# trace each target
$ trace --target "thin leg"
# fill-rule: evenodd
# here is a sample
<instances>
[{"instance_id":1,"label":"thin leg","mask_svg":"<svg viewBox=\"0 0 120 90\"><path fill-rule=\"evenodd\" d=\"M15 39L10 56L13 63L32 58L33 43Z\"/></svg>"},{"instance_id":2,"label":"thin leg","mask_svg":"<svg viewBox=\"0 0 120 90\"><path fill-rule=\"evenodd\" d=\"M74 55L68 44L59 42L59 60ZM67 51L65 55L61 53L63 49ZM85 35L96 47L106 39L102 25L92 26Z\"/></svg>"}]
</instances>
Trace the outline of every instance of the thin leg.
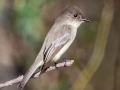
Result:
<instances>
[{"instance_id":1,"label":"thin leg","mask_svg":"<svg viewBox=\"0 0 120 90\"><path fill-rule=\"evenodd\" d=\"M66 61L65 62L64 67L66 67L66 65L67 59L62 57L62 60Z\"/></svg>"},{"instance_id":2,"label":"thin leg","mask_svg":"<svg viewBox=\"0 0 120 90\"><path fill-rule=\"evenodd\" d=\"M64 58L63 60L65 61L64 67L66 67L66 61L68 61Z\"/></svg>"},{"instance_id":3,"label":"thin leg","mask_svg":"<svg viewBox=\"0 0 120 90\"><path fill-rule=\"evenodd\" d=\"M55 65L57 65L57 62L54 62L56 70L57 69L59 68Z\"/></svg>"}]
</instances>

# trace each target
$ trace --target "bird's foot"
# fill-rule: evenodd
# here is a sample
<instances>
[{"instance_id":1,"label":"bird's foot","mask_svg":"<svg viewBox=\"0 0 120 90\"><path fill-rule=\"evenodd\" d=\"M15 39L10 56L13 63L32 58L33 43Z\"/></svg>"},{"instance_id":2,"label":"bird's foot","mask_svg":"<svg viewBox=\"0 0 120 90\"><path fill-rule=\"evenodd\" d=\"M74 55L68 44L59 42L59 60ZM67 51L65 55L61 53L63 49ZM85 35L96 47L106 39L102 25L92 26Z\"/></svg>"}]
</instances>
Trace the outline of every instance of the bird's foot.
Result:
<instances>
[{"instance_id":1,"label":"bird's foot","mask_svg":"<svg viewBox=\"0 0 120 90\"><path fill-rule=\"evenodd\" d=\"M69 61L65 58L62 58L63 61L64 59L65 65L64 63L64 67L66 67L66 62Z\"/></svg>"},{"instance_id":2,"label":"bird's foot","mask_svg":"<svg viewBox=\"0 0 120 90\"><path fill-rule=\"evenodd\" d=\"M57 62L53 63L55 64L55 68L58 69L57 64Z\"/></svg>"}]
</instances>

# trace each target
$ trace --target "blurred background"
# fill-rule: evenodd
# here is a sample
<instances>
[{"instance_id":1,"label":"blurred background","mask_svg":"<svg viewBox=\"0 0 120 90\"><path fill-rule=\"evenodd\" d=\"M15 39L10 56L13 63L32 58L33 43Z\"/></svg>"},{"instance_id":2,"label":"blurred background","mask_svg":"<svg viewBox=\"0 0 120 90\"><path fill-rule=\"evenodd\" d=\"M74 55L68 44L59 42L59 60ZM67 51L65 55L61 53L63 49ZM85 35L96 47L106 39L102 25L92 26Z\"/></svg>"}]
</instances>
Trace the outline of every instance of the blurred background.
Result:
<instances>
[{"instance_id":1,"label":"blurred background","mask_svg":"<svg viewBox=\"0 0 120 90\"><path fill-rule=\"evenodd\" d=\"M120 10L119 12L120 4L119 6L120 1L118 0L61 0L0 0L0 83L16 78L20 75L24 75L29 68L32 64L36 57L41 47L45 37L47 33L53 24L55 20L59 15L63 9L68 5L75 5L82 9L84 16L92 21L91 23L83 23L79 29L76 38L74 42L69 49L63 56L67 59L71 59L75 60L74 64L70 67L64 68L60 68L44 74L38 78L29 80L29 81L23 90L120 90L120 33L120 29L119 31L120 25L119 26L120 18ZM14 84L11 86L0 89L1 90L21 90L17 88L17 84Z\"/></svg>"}]
</instances>

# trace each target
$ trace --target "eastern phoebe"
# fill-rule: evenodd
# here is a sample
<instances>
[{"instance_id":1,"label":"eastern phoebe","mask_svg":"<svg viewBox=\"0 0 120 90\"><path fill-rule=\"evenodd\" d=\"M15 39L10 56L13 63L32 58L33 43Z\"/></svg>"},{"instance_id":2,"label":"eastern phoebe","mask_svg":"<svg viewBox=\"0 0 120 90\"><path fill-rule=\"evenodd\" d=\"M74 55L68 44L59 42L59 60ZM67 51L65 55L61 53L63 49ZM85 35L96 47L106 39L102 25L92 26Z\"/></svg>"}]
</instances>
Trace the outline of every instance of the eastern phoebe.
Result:
<instances>
[{"instance_id":1,"label":"eastern phoebe","mask_svg":"<svg viewBox=\"0 0 120 90\"><path fill-rule=\"evenodd\" d=\"M88 22L90 21L86 19L83 15L80 9L77 7L73 5L71 5L66 7L65 7L58 18L56 20L54 24L48 33L45 39L41 49L37 57L36 58L36 59L30 68L24 76L23 80L19 83L18 87L24 88L25 85L30 78L31 76L35 71L38 67L43 66L47 63L49 62L47 61L53 61L55 64L57 61L61 56L68 48L72 43L74 40L75 39L78 27L84 22Z\"/></svg>"}]
</instances>

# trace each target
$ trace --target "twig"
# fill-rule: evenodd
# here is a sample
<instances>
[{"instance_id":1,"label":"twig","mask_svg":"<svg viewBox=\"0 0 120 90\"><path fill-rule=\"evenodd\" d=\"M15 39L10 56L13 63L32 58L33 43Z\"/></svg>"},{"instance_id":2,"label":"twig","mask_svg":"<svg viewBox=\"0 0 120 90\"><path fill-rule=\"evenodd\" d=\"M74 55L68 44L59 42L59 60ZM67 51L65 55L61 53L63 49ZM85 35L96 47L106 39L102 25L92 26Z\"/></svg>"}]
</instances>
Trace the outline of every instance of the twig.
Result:
<instances>
[{"instance_id":1,"label":"twig","mask_svg":"<svg viewBox=\"0 0 120 90\"><path fill-rule=\"evenodd\" d=\"M59 67L57 68L62 67L66 67L71 66L74 62L74 60L67 60L67 61L56 64L56 66L50 66L46 68L41 72L42 71L39 71L33 74L31 78L35 78L40 76L42 74L48 72L52 70L57 69L56 67ZM8 81L4 83L2 83L0 84L0 88L1 88L13 85L14 83L18 83L19 82L23 79L23 75L20 76L14 79Z\"/></svg>"}]
</instances>

